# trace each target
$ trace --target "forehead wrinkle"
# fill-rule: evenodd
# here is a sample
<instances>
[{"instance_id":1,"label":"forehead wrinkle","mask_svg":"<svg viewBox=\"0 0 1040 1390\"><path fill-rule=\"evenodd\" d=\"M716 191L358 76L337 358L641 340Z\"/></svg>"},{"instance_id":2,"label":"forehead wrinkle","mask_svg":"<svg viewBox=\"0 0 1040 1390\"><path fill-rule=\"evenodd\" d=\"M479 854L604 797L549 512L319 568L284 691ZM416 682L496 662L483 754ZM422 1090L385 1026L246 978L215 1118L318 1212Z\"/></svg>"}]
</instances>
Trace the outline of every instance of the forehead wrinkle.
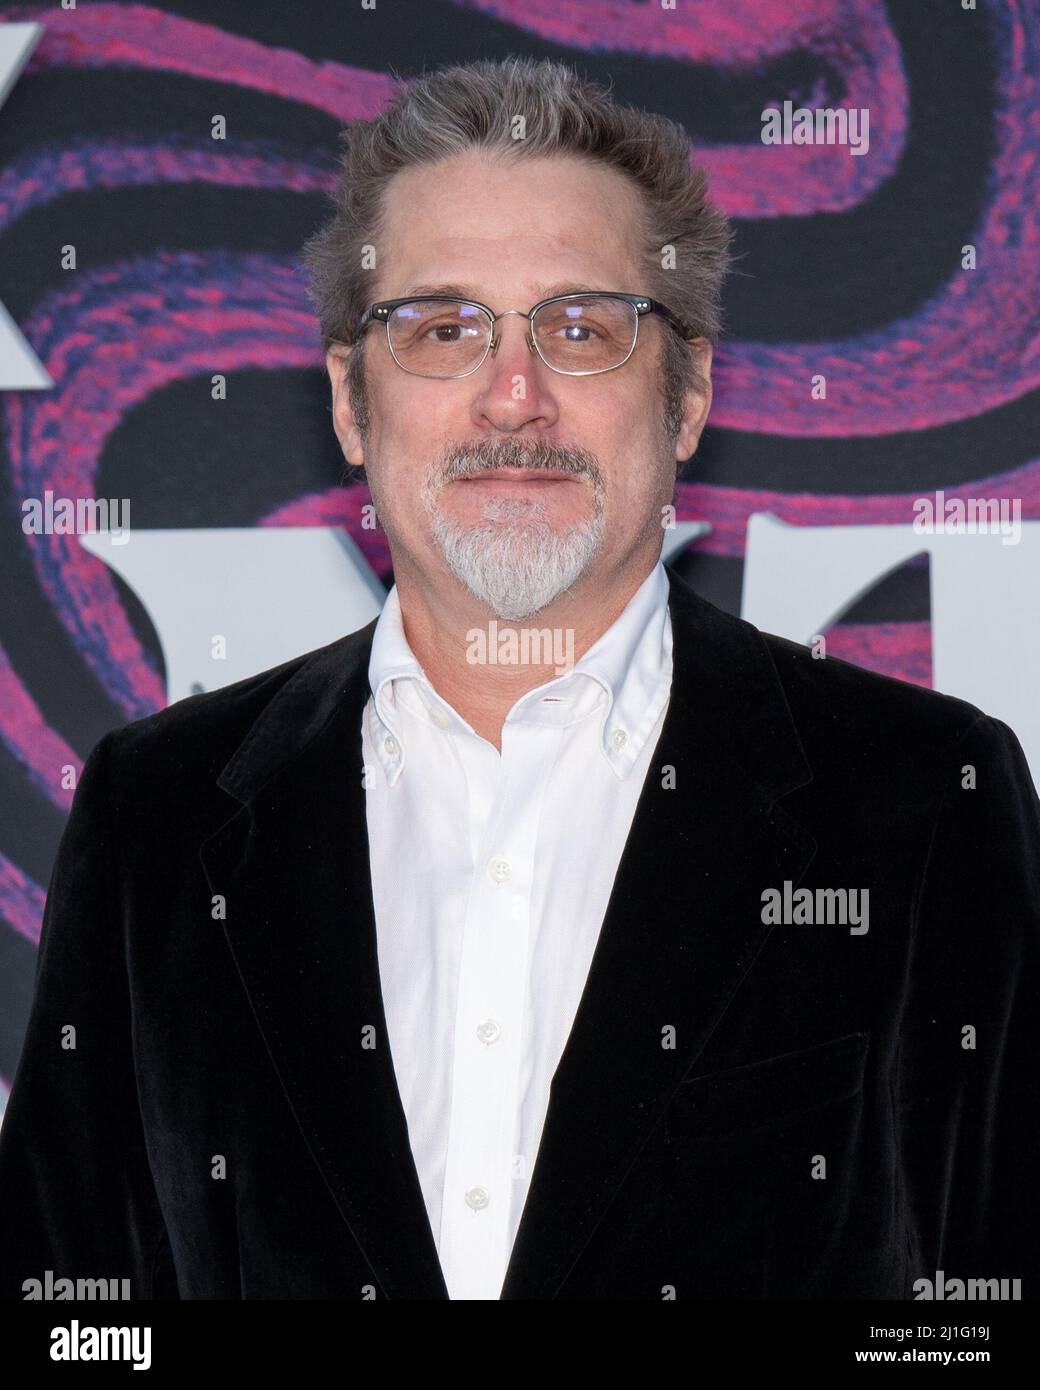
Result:
<instances>
[{"instance_id":1,"label":"forehead wrinkle","mask_svg":"<svg viewBox=\"0 0 1040 1390\"><path fill-rule=\"evenodd\" d=\"M419 295L446 295L475 300L483 300L483 292L471 285L463 285L451 283L432 283L428 282L414 285L402 291L400 297ZM575 281L558 281L552 284L539 283L532 286L532 291L538 300L568 293L586 293L598 290L617 290L616 286L596 286Z\"/></svg>"}]
</instances>

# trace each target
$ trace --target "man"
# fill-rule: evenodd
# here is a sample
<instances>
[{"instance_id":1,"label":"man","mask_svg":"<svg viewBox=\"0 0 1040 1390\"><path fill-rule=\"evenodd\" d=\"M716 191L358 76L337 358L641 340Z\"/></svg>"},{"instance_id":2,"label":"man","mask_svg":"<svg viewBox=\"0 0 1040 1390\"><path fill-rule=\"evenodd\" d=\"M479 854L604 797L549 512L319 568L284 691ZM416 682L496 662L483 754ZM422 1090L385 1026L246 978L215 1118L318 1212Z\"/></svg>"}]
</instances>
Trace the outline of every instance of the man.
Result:
<instances>
[{"instance_id":1,"label":"man","mask_svg":"<svg viewBox=\"0 0 1040 1390\"><path fill-rule=\"evenodd\" d=\"M3 1293L21 1298L29 1278L129 1277L132 1298L915 1298L934 1279L1015 1280L1036 1297L1039 807L1018 741L1007 727L964 702L871 674L761 632L703 601L659 561L677 467L694 453L710 406L710 368L729 233L676 126L625 108L555 64L464 66L424 77L352 137L333 219L307 247L344 458L364 471L393 555L395 585L377 622L314 653L109 733L89 756L49 890L32 1018L0 1145Z\"/></svg>"}]
</instances>

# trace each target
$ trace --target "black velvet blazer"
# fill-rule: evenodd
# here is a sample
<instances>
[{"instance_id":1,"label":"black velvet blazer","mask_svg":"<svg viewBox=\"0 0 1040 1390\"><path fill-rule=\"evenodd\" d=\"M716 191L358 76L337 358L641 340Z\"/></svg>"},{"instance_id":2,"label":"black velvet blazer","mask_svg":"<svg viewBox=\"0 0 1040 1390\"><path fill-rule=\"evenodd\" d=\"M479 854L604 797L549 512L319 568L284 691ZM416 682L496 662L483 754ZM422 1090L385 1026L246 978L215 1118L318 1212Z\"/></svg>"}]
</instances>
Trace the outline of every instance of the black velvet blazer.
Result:
<instances>
[{"instance_id":1,"label":"black velvet blazer","mask_svg":"<svg viewBox=\"0 0 1040 1390\"><path fill-rule=\"evenodd\" d=\"M1040 808L1020 745L1009 727L966 703L813 654L715 609L669 570L675 671L666 721L625 848L579 1010L552 1085L547 1120L502 1295L504 1299L915 1298L915 1280L1020 1279L1023 1299L1040 1293L1040 1000ZM446 1299L445 1287L412 1156L381 1005L359 738L373 625L236 685L186 699L102 737L86 763L49 887L30 1023L0 1140L0 1297L22 1299L26 1279L129 1279L133 1299ZM841 892L855 892L859 922L841 921Z\"/></svg>"}]
</instances>

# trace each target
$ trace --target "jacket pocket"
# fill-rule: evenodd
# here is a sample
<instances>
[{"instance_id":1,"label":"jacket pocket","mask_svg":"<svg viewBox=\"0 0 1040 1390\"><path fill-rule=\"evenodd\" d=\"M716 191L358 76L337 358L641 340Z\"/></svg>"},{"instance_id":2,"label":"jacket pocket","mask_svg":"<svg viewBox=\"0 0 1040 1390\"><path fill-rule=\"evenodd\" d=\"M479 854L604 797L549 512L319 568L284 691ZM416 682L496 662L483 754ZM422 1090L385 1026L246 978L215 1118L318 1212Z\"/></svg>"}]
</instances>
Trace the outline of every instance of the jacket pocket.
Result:
<instances>
[{"instance_id":1,"label":"jacket pocket","mask_svg":"<svg viewBox=\"0 0 1040 1390\"><path fill-rule=\"evenodd\" d=\"M799 1050L706 1075L682 1081L665 1114L666 1137L689 1140L715 1138L775 1127L799 1115L856 1095L862 1088L869 1038L868 1033L855 1033Z\"/></svg>"}]
</instances>

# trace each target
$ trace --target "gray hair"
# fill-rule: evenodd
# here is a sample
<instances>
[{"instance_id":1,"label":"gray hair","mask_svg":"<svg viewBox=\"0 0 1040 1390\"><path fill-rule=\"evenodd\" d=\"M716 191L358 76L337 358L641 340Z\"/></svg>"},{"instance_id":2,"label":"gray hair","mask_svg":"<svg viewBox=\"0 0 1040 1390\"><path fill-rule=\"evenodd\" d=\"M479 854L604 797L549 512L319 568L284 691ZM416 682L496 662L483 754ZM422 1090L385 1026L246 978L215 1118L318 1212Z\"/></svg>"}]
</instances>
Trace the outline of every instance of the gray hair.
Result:
<instances>
[{"instance_id":1,"label":"gray hair","mask_svg":"<svg viewBox=\"0 0 1040 1390\"><path fill-rule=\"evenodd\" d=\"M364 247L376 244L384 230L384 190L395 173L478 149L517 159L558 155L587 158L627 175L638 193L641 211L640 253L647 281L634 289L663 301L698 336L716 345L721 331L721 286L730 263L731 223L709 199L706 173L690 161L690 142L682 126L664 116L617 104L604 86L584 79L559 61L511 57L502 61L482 60L445 67L405 85L376 119L355 123L339 133L343 149L333 215L304 245L301 258L310 278L308 293L317 314L325 352L335 343L355 344L359 319L372 301L373 273L365 264ZM687 342L668 328L661 375L666 431L673 440L682 421L682 394L691 387L703 395L708 385ZM350 355L346 382L362 439L370 425L362 361L363 337ZM526 138L514 139L514 121L523 116ZM662 264L666 247L674 248L674 269Z\"/></svg>"}]
</instances>

